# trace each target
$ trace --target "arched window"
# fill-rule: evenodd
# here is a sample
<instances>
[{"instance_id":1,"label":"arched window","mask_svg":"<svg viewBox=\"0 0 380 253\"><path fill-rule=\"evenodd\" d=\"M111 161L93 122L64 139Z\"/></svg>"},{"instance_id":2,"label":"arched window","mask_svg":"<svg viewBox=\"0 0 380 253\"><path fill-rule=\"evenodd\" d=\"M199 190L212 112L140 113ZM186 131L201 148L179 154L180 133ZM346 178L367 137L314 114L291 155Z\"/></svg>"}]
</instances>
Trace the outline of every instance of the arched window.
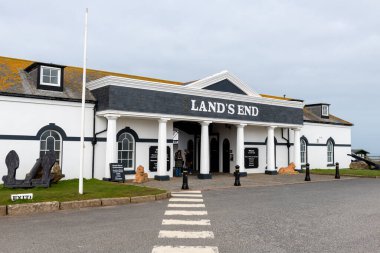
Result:
<instances>
[{"instance_id":1,"label":"arched window","mask_svg":"<svg viewBox=\"0 0 380 253\"><path fill-rule=\"evenodd\" d=\"M307 144L305 140L303 139L301 139L300 142L300 149L301 155L300 153L301 159L301 164L306 164L307 160Z\"/></svg>"},{"instance_id":2,"label":"arched window","mask_svg":"<svg viewBox=\"0 0 380 253\"><path fill-rule=\"evenodd\" d=\"M327 143L327 160L328 164L333 164L334 162L334 144L332 140L329 140Z\"/></svg>"},{"instance_id":3,"label":"arched window","mask_svg":"<svg viewBox=\"0 0 380 253\"><path fill-rule=\"evenodd\" d=\"M41 157L49 151L54 151L56 159L56 162L61 165L61 160L62 140L61 136L57 131L51 130L47 130L42 133L40 140L40 157Z\"/></svg>"},{"instance_id":4,"label":"arched window","mask_svg":"<svg viewBox=\"0 0 380 253\"><path fill-rule=\"evenodd\" d=\"M118 139L118 163L122 163L125 169L134 169L135 161L135 140L131 133L127 133L125 132L120 135Z\"/></svg>"}]
</instances>

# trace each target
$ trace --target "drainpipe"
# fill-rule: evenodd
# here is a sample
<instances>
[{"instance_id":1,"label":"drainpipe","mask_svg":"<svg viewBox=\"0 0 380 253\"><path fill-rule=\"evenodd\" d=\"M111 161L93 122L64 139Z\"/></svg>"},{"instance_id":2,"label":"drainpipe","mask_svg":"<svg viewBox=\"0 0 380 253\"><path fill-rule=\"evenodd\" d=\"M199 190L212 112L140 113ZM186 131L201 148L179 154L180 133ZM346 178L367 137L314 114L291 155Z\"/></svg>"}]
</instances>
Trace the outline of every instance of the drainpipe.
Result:
<instances>
[{"instance_id":1,"label":"drainpipe","mask_svg":"<svg viewBox=\"0 0 380 253\"><path fill-rule=\"evenodd\" d=\"M290 146L289 136L290 132L289 127L287 130L287 134L288 138L285 138L284 136L284 132L283 130L285 129L281 128L282 135L282 139L283 139L287 141L288 157L288 164L290 164L290 148L291 144Z\"/></svg>"},{"instance_id":2,"label":"drainpipe","mask_svg":"<svg viewBox=\"0 0 380 253\"><path fill-rule=\"evenodd\" d=\"M104 130L97 133L95 133L96 125L96 115L98 103L96 101L96 103L93 110L93 130L92 147L92 178L94 178L94 172L95 154L95 146L97 143L97 135L98 135L107 131L107 129Z\"/></svg>"},{"instance_id":3,"label":"drainpipe","mask_svg":"<svg viewBox=\"0 0 380 253\"><path fill-rule=\"evenodd\" d=\"M95 121L96 116L97 106L97 102L96 102L93 109L93 130L92 147L92 180L94 177L94 168L95 152L95 146L97 142L95 131L95 125L96 119Z\"/></svg>"}]
</instances>

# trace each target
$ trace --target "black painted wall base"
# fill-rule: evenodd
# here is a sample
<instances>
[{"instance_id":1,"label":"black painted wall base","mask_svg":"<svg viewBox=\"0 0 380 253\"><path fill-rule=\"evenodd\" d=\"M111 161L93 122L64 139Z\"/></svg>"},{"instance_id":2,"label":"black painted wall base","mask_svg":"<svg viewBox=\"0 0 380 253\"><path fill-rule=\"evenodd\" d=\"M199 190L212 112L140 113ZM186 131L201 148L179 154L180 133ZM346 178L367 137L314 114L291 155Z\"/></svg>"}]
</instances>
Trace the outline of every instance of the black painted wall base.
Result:
<instances>
[{"instance_id":1,"label":"black painted wall base","mask_svg":"<svg viewBox=\"0 0 380 253\"><path fill-rule=\"evenodd\" d=\"M240 172L240 177L247 177L247 172Z\"/></svg>"},{"instance_id":2,"label":"black painted wall base","mask_svg":"<svg viewBox=\"0 0 380 253\"><path fill-rule=\"evenodd\" d=\"M158 181L169 181L170 179L171 178L167 175L163 176L155 175L154 179Z\"/></svg>"},{"instance_id":3,"label":"black painted wall base","mask_svg":"<svg viewBox=\"0 0 380 253\"><path fill-rule=\"evenodd\" d=\"M265 173L265 174L272 175L277 175L278 174L277 171L270 171L266 170Z\"/></svg>"},{"instance_id":4,"label":"black painted wall base","mask_svg":"<svg viewBox=\"0 0 380 253\"><path fill-rule=\"evenodd\" d=\"M212 175L210 174L198 174L198 179L212 179Z\"/></svg>"}]
</instances>

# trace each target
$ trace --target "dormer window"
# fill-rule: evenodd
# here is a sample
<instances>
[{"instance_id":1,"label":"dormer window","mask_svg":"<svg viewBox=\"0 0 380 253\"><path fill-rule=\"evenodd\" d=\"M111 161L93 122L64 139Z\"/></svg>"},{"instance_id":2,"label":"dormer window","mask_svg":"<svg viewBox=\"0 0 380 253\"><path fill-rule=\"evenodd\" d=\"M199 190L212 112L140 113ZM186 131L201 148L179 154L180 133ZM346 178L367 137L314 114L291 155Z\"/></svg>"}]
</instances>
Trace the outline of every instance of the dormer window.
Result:
<instances>
[{"instance_id":1,"label":"dormer window","mask_svg":"<svg viewBox=\"0 0 380 253\"><path fill-rule=\"evenodd\" d=\"M63 91L64 79L64 70L65 66L47 63L35 62L24 69L28 74L31 82L35 84L37 89L43 90L58 91Z\"/></svg>"},{"instance_id":2,"label":"dormer window","mask_svg":"<svg viewBox=\"0 0 380 253\"><path fill-rule=\"evenodd\" d=\"M41 66L40 77L40 84L43 85L47 85L51 86L60 87L61 85L61 68L50 67L46 66Z\"/></svg>"},{"instance_id":3,"label":"dormer window","mask_svg":"<svg viewBox=\"0 0 380 253\"><path fill-rule=\"evenodd\" d=\"M321 115L327 117L329 116L329 109L328 105L322 105L322 111Z\"/></svg>"}]
</instances>

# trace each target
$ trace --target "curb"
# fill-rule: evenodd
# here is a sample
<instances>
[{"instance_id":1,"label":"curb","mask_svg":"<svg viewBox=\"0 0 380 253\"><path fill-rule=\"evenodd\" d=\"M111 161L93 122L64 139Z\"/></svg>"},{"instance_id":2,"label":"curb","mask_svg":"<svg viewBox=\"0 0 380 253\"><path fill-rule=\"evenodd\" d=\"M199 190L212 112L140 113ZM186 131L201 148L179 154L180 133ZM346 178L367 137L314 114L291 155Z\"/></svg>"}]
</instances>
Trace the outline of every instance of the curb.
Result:
<instances>
[{"instance_id":1,"label":"curb","mask_svg":"<svg viewBox=\"0 0 380 253\"><path fill-rule=\"evenodd\" d=\"M161 194L141 196L131 197L123 197L111 198L95 199L72 201L68 201L60 202L56 201L31 203L22 204L0 205L0 216L18 216L34 214L39 213L44 213L53 212L61 210L66 210L86 208L96 207L111 206L124 205L132 203L139 203L148 202L166 199L171 197L171 192L161 193Z\"/></svg>"},{"instance_id":2,"label":"curb","mask_svg":"<svg viewBox=\"0 0 380 253\"><path fill-rule=\"evenodd\" d=\"M7 206L6 205L2 205L1 207L0 205L0 216L6 216L7 214Z\"/></svg>"},{"instance_id":3,"label":"curb","mask_svg":"<svg viewBox=\"0 0 380 253\"><path fill-rule=\"evenodd\" d=\"M12 216L18 216L30 214L35 213L42 213L51 212L59 210L59 204L61 204L57 201L53 201L51 202L45 202L26 204L16 204L8 205L7 208L7 215Z\"/></svg>"},{"instance_id":4,"label":"curb","mask_svg":"<svg viewBox=\"0 0 380 253\"><path fill-rule=\"evenodd\" d=\"M108 206L125 205L131 203L131 198L129 197L122 197L118 198L107 198L101 199L101 205L104 206Z\"/></svg>"},{"instance_id":5,"label":"curb","mask_svg":"<svg viewBox=\"0 0 380 253\"><path fill-rule=\"evenodd\" d=\"M346 174L342 175L342 174L339 176L344 177L352 177L367 178L374 178L379 179L380 177L380 176L376 176L360 175L352 175ZM331 176L335 176L334 175L324 174L310 173L313 175Z\"/></svg>"},{"instance_id":6,"label":"curb","mask_svg":"<svg viewBox=\"0 0 380 253\"><path fill-rule=\"evenodd\" d=\"M139 203L151 201L155 201L156 199L155 195L148 195L146 196L141 196L131 197L131 203Z\"/></svg>"},{"instance_id":7,"label":"curb","mask_svg":"<svg viewBox=\"0 0 380 253\"><path fill-rule=\"evenodd\" d=\"M59 209L62 210L77 209L91 207L97 207L101 206L101 202L102 203L100 199L91 199L87 200L73 201L60 202Z\"/></svg>"}]
</instances>

